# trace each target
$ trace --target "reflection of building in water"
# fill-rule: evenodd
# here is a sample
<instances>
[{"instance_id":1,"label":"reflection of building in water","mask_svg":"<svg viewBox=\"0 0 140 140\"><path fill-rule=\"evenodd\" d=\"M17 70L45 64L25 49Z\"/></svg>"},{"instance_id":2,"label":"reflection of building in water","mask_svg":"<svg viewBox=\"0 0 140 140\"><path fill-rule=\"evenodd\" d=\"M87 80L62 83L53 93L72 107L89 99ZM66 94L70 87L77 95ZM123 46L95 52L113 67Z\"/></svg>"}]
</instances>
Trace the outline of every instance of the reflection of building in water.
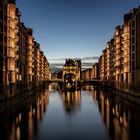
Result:
<instances>
[{"instance_id":1,"label":"reflection of building in water","mask_svg":"<svg viewBox=\"0 0 140 140\"><path fill-rule=\"evenodd\" d=\"M53 91L58 89L58 83L56 82L57 83L54 82L50 84L49 85L49 91Z\"/></svg>"},{"instance_id":2,"label":"reflection of building in water","mask_svg":"<svg viewBox=\"0 0 140 140\"><path fill-rule=\"evenodd\" d=\"M100 97L100 91L95 89L92 91L92 96L93 100L98 101Z\"/></svg>"},{"instance_id":3,"label":"reflection of building in water","mask_svg":"<svg viewBox=\"0 0 140 140\"><path fill-rule=\"evenodd\" d=\"M48 94L46 91L44 94L38 97L35 97L31 103L28 102L28 104L24 104L24 106L17 106L16 109L11 110L7 113L6 114L5 120L3 121L0 120L1 128L0 126L0 131L4 133L1 135L0 133L0 138L4 140L4 139L11 140L19 140L24 137L24 139L28 140L32 140L34 136L35 133L37 132L38 126L39 121L41 121L45 112L46 112L47 107L48 103ZM6 131L2 129L5 129L6 128L4 127L7 127Z\"/></svg>"},{"instance_id":4,"label":"reflection of building in water","mask_svg":"<svg viewBox=\"0 0 140 140\"><path fill-rule=\"evenodd\" d=\"M94 90L94 86L90 85L85 85L81 88L84 90Z\"/></svg>"},{"instance_id":5,"label":"reflection of building in water","mask_svg":"<svg viewBox=\"0 0 140 140\"><path fill-rule=\"evenodd\" d=\"M65 111L70 113L75 111L79 108L81 100L81 96L80 91L76 91L72 92L69 91L61 93L64 107Z\"/></svg>"},{"instance_id":6,"label":"reflection of building in water","mask_svg":"<svg viewBox=\"0 0 140 140\"><path fill-rule=\"evenodd\" d=\"M104 94L101 90L100 93L97 94L100 94L100 98L98 98L99 106L99 110L100 108L102 118L104 121L110 133L114 135L115 138L113 139L118 140L122 139L128 140L130 130L128 122L129 120L129 116L130 118L129 114L128 109L122 106L119 101L117 103L113 102L114 100L115 102L115 99L112 101L107 95L104 95ZM93 97L94 101L95 99L96 101L97 95L96 93ZM115 136L114 134L115 132Z\"/></svg>"},{"instance_id":7,"label":"reflection of building in water","mask_svg":"<svg viewBox=\"0 0 140 140\"><path fill-rule=\"evenodd\" d=\"M33 139L34 134L34 130L37 129L39 121L42 120L43 116L46 111L46 108L48 104L48 94L46 91L44 95L37 98L34 104L32 104L29 106L28 117L28 139Z\"/></svg>"}]
</instances>

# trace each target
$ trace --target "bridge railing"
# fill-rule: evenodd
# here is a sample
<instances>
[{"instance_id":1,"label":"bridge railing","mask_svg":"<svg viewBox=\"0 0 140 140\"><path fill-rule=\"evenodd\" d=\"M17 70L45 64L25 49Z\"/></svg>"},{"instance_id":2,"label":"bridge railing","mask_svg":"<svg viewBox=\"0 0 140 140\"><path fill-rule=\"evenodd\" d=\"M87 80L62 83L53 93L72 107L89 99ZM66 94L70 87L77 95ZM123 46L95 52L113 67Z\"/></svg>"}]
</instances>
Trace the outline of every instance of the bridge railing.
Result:
<instances>
[{"instance_id":1,"label":"bridge railing","mask_svg":"<svg viewBox=\"0 0 140 140\"><path fill-rule=\"evenodd\" d=\"M51 82L49 83L56 82L62 82L62 80L60 79L53 79L51 80L45 80L45 82Z\"/></svg>"}]
</instances>

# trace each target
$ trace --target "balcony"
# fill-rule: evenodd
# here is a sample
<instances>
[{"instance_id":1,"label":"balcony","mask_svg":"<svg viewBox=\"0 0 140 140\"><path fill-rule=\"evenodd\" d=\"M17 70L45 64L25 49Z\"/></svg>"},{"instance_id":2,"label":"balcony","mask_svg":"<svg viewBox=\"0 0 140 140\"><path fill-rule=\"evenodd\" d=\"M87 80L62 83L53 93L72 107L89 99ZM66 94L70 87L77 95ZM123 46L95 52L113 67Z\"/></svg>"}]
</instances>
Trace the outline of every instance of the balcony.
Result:
<instances>
[{"instance_id":1,"label":"balcony","mask_svg":"<svg viewBox=\"0 0 140 140\"><path fill-rule=\"evenodd\" d=\"M14 28L17 33L19 31L19 27L17 26Z\"/></svg>"},{"instance_id":2,"label":"balcony","mask_svg":"<svg viewBox=\"0 0 140 140\"><path fill-rule=\"evenodd\" d=\"M18 16L15 16L15 19L18 20L19 20Z\"/></svg>"},{"instance_id":3,"label":"balcony","mask_svg":"<svg viewBox=\"0 0 140 140\"><path fill-rule=\"evenodd\" d=\"M19 55L15 55L15 58L16 60L19 59Z\"/></svg>"},{"instance_id":4,"label":"balcony","mask_svg":"<svg viewBox=\"0 0 140 140\"><path fill-rule=\"evenodd\" d=\"M116 62L115 65L116 66L120 66L120 62Z\"/></svg>"},{"instance_id":5,"label":"balcony","mask_svg":"<svg viewBox=\"0 0 140 140\"><path fill-rule=\"evenodd\" d=\"M6 56L10 58L15 58L15 55L10 54L8 55Z\"/></svg>"},{"instance_id":6,"label":"balcony","mask_svg":"<svg viewBox=\"0 0 140 140\"><path fill-rule=\"evenodd\" d=\"M19 46L15 46L15 50L18 51L19 50Z\"/></svg>"},{"instance_id":7,"label":"balcony","mask_svg":"<svg viewBox=\"0 0 140 140\"><path fill-rule=\"evenodd\" d=\"M15 42L18 42L19 41L19 37L17 35L15 38Z\"/></svg>"},{"instance_id":8,"label":"balcony","mask_svg":"<svg viewBox=\"0 0 140 140\"><path fill-rule=\"evenodd\" d=\"M14 21L16 25L18 24L19 20L20 19L15 19Z\"/></svg>"},{"instance_id":9,"label":"balcony","mask_svg":"<svg viewBox=\"0 0 140 140\"><path fill-rule=\"evenodd\" d=\"M18 74L19 71L19 68L15 68L15 70Z\"/></svg>"}]
</instances>

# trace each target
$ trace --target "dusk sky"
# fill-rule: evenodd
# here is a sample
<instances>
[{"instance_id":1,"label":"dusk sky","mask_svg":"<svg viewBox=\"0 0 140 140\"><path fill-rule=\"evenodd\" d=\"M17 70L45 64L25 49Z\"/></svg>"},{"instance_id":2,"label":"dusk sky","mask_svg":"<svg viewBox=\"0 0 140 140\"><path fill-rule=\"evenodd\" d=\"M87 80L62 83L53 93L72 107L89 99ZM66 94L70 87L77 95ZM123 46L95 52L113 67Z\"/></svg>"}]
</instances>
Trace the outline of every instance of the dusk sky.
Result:
<instances>
[{"instance_id":1,"label":"dusk sky","mask_svg":"<svg viewBox=\"0 0 140 140\"><path fill-rule=\"evenodd\" d=\"M20 17L27 27L31 27L33 29L33 33L36 41L40 43L41 49L45 54L48 59L57 58L85 57L100 56L102 51L106 47L106 43L113 37L116 25L123 25L123 15L129 12L131 9L136 8L140 5L140 0L16 0L17 6L21 12L22 16Z\"/></svg>"}]
</instances>

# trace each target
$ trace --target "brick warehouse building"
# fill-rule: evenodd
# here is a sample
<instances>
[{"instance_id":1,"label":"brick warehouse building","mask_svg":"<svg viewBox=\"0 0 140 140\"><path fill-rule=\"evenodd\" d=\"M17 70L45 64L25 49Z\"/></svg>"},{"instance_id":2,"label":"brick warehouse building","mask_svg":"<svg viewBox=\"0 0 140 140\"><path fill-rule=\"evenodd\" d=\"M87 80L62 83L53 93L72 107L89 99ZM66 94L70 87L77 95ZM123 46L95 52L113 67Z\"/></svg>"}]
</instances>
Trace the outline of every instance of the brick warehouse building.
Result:
<instances>
[{"instance_id":1,"label":"brick warehouse building","mask_svg":"<svg viewBox=\"0 0 140 140\"><path fill-rule=\"evenodd\" d=\"M140 88L139 84L140 82L140 25L140 7L136 8L135 8L129 12L130 13L124 15L124 24L116 27L114 35L112 39L107 43L107 47L103 50L101 55L99 59L99 70L100 80L104 82L114 86L118 89L120 89L129 90L134 89L138 91Z\"/></svg>"},{"instance_id":2,"label":"brick warehouse building","mask_svg":"<svg viewBox=\"0 0 140 140\"><path fill-rule=\"evenodd\" d=\"M15 0L2 0L4 1L0 1L0 86L1 94L4 93L8 96L12 96L18 93L14 92L17 91L18 87L27 87L27 85L31 87L36 86L42 83L44 80L49 79L50 75L49 63L43 52L40 49L40 45L35 40L33 36L33 31L31 28L27 28L24 24L20 19L21 14L19 10L16 6Z\"/></svg>"}]
</instances>

